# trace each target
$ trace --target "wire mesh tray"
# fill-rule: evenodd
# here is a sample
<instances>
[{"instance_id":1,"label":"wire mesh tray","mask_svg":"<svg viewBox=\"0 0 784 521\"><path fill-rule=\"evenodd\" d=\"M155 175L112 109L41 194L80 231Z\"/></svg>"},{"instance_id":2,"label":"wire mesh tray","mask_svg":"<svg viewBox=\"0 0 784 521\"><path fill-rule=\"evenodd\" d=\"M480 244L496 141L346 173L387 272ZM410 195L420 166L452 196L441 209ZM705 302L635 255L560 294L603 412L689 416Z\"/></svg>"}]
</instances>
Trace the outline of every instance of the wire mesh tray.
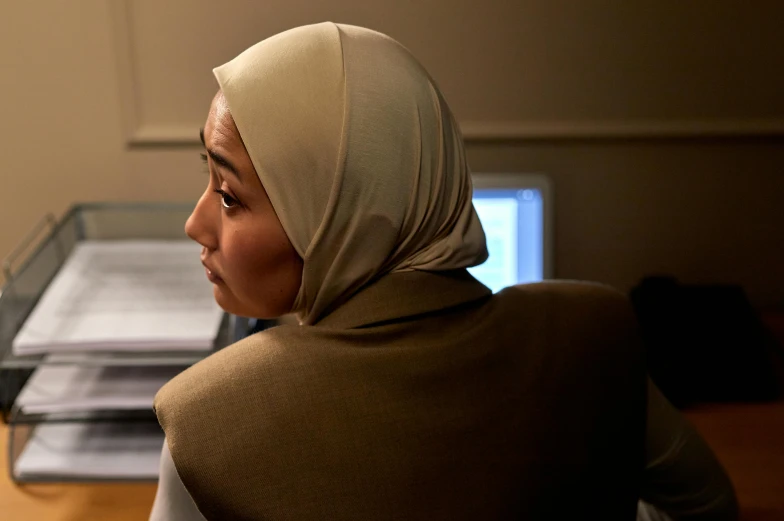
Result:
<instances>
[{"instance_id":1,"label":"wire mesh tray","mask_svg":"<svg viewBox=\"0 0 784 521\"><path fill-rule=\"evenodd\" d=\"M0 407L4 422L13 422L18 415L13 404L26 380L35 368L46 363L68 364L68 356L58 356L55 363L43 355L16 355L12 349L13 339L60 268L78 243L85 240L186 239L183 226L192 209L192 204L160 203L90 203L74 205L59 222L48 214L6 259L2 267L5 277L5 285L0 293ZM87 357L79 356L73 363L107 366L159 366L163 365L188 366L244 336L247 332L248 320L226 313L211 351L93 352Z\"/></svg>"}]
</instances>

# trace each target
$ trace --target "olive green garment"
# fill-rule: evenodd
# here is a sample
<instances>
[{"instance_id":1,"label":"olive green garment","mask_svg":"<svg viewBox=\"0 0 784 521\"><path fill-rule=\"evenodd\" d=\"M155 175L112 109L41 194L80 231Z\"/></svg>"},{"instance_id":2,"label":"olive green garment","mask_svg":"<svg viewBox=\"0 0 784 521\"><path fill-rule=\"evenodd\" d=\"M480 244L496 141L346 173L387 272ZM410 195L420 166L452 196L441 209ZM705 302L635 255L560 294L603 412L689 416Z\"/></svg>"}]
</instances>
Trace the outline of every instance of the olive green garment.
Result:
<instances>
[{"instance_id":1,"label":"olive green garment","mask_svg":"<svg viewBox=\"0 0 784 521\"><path fill-rule=\"evenodd\" d=\"M645 453L646 376L633 314L625 297L598 284L544 283L513 287L494 295L463 270L447 272L404 272L387 275L312 326L280 326L249 337L193 366L163 387L154 403L180 477L201 512L210 520L434 520L579 519L634 520Z\"/></svg>"}]
</instances>

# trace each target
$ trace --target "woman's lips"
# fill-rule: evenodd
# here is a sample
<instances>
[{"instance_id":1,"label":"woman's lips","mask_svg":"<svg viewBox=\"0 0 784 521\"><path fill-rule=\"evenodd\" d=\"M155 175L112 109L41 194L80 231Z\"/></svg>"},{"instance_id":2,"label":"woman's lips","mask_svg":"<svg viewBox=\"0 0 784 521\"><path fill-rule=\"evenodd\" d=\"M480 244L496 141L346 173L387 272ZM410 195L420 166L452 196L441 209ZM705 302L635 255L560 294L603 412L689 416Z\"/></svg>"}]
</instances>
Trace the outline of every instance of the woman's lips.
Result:
<instances>
[{"instance_id":1,"label":"woman's lips","mask_svg":"<svg viewBox=\"0 0 784 521\"><path fill-rule=\"evenodd\" d=\"M204 266L205 268L206 275L209 281L213 283L213 284L217 284L223 282L221 278L214 272L205 264Z\"/></svg>"}]
</instances>

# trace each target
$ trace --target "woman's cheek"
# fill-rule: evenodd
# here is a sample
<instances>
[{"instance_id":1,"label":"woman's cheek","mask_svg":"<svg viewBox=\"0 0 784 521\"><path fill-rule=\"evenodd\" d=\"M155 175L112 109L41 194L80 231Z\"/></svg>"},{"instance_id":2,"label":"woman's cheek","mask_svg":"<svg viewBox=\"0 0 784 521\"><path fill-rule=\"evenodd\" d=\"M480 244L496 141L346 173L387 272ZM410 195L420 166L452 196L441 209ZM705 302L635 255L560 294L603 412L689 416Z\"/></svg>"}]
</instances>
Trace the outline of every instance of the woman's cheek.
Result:
<instances>
[{"instance_id":1,"label":"woman's cheek","mask_svg":"<svg viewBox=\"0 0 784 521\"><path fill-rule=\"evenodd\" d=\"M252 284L259 275L267 270L268 258L268 251L260 237L263 236L258 228L247 234L239 233L233 234L230 249L227 253L231 258L230 262L234 273L246 284Z\"/></svg>"}]
</instances>

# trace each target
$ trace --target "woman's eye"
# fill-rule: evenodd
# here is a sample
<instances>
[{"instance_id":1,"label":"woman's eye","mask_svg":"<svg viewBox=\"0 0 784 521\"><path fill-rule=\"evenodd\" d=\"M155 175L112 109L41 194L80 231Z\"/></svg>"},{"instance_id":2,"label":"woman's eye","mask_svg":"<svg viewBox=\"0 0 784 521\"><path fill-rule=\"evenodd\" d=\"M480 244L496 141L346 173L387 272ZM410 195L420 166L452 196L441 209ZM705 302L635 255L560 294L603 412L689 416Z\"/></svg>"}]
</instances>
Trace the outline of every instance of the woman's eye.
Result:
<instances>
[{"instance_id":1,"label":"woman's eye","mask_svg":"<svg viewBox=\"0 0 784 521\"><path fill-rule=\"evenodd\" d=\"M221 202L224 208L229 209L234 208L239 202L224 191L220 189L213 190L221 196Z\"/></svg>"}]
</instances>

